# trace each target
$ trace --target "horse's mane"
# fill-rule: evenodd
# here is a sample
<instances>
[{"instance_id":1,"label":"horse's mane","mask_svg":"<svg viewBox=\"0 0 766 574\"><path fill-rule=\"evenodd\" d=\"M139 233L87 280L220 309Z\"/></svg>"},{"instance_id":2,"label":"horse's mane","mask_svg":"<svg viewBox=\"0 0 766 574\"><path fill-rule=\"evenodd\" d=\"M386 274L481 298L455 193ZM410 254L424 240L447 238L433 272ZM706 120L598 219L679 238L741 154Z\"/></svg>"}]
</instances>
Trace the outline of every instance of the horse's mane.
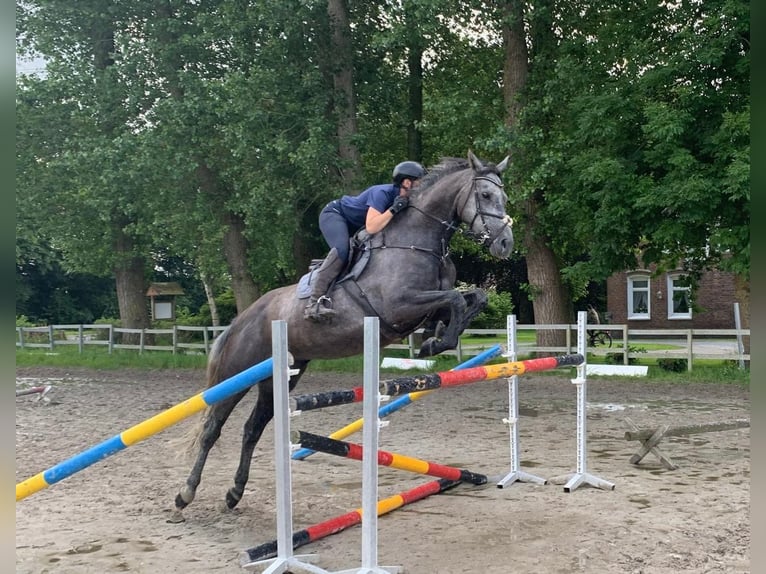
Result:
<instances>
[{"instance_id":1,"label":"horse's mane","mask_svg":"<svg viewBox=\"0 0 766 574\"><path fill-rule=\"evenodd\" d=\"M418 191L424 191L442 178L454 172L466 169L468 166L468 160L464 158L455 157L441 158L439 164L428 169L428 173L422 178L418 187Z\"/></svg>"},{"instance_id":2,"label":"horse's mane","mask_svg":"<svg viewBox=\"0 0 766 574\"><path fill-rule=\"evenodd\" d=\"M417 193L424 193L437 182L443 178L453 173L464 170L469 168L469 163L466 158L458 157L443 157L437 165L428 168L428 173L420 180L420 184L416 189ZM478 173L478 175L484 175L490 173L499 174L497 167L494 163L487 163Z\"/></svg>"}]
</instances>

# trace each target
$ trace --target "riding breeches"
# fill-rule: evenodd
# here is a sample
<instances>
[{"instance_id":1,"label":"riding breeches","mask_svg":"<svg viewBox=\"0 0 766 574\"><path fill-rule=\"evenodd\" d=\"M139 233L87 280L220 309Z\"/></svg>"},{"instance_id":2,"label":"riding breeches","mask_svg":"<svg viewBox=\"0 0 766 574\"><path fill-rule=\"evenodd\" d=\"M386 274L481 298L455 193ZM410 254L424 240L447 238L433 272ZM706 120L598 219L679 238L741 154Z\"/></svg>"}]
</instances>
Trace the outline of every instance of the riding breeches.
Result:
<instances>
[{"instance_id":1,"label":"riding breeches","mask_svg":"<svg viewBox=\"0 0 766 574\"><path fill-rule=\"evenodd\" d=\"M319 226L323 236L331 249L336 248L338 253L339 259L344 262L348 260L350 250L349 243L350 237L358 230L350 228L348 223L343 215L338 201L336 200L327 204L320 214L319 219Z\"/></svg>"}]
</instances>

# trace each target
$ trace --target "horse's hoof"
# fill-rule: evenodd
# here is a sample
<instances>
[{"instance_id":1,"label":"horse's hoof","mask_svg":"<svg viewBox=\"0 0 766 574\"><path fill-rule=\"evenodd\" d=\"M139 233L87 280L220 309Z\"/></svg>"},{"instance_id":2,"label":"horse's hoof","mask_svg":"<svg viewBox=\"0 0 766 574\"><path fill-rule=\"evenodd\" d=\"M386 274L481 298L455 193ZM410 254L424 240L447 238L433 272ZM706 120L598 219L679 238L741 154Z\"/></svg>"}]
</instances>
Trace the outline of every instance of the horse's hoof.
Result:
<instances>
[{"instance_id":1,"label":"horse's hoof","mask_svg":"<svg viewBox=\"0 0 766 574\"><path fill-rule=\"evenodd\" d=\"M436 341L434 337L432 337L424 341L418 353L418 358L423 358L430 357L434 355L434 346Z\"/></svg>"},{"instance_id":2,"label":"horse's hoof","mask_svg":"<svg viewBox=\"0 0 766 574\"><path fill-rule=\"evenodd\" d=\"M241 497L236 497L229 491L226 495L226 505L227 509L231 510L235 508L240 501Z\"/></svg>"},{"instance_id":3,"label":"horse's hoof","mask_svg":"<svg viewBox=\"0 0 766 574\"><path fill-rule=\"evenodd\" d=\"M175 500L175 505L176 509L180 511L181 510L185 508L192 501L190 500L186 501L180 492L179 492L176 497Z\"/></svg>"},{"instance_id":4,"label":"horse's hoof","mask_svg":"<svg viewBox=\"0 0 766 574\"><path fill-rule=\"evenodd\" d=\"M165 521L168 523L180 523L185 522L185 518L180 510L174 509L171 514L171 516Z\"/></svg>"}]
</instances>

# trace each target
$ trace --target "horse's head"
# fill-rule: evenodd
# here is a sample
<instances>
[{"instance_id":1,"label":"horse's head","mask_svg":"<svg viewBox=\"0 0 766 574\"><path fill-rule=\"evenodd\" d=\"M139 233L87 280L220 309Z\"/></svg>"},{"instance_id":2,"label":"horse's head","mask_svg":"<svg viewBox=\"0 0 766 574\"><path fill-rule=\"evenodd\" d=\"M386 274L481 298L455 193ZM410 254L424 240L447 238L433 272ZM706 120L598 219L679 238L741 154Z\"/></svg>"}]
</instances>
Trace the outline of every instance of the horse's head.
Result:
<instances>
[{"instance_id":1,"label":"horse's head","mask_svg":"<svg viewBox=\"0 0 766 574\"><path fill-rule=\"evenodd\" d=\"M466 233L488 248L492 256L501 259L509 258L514 245L512 229L512 220L505 210L508 198L503 188L503 183L500 175L507 166L509 158L507 157L497 165L489 163L485 164L469 150L468 159L472 174L468 187L462 191L457 216L470 227Z\"/></svg>"}]
</instances>

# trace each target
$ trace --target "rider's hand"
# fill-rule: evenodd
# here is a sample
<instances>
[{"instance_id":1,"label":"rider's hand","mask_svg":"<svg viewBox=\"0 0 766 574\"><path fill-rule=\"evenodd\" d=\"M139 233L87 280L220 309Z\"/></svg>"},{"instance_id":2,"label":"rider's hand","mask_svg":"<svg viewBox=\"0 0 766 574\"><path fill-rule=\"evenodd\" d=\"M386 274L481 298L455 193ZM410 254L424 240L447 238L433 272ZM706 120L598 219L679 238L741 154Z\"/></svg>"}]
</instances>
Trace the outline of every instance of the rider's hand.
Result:
<instances>
[{"instance_id":1,"label":"rider's hand","mask_svg":"<svg viewBox=\"0 0 766 574\"><path fill-rule=\"evenodd\" d=\"M398 213L409 206L409 198L405 196L397 196L394 201L389 211L394 215Z\"/></svg>"}]
</instances>

